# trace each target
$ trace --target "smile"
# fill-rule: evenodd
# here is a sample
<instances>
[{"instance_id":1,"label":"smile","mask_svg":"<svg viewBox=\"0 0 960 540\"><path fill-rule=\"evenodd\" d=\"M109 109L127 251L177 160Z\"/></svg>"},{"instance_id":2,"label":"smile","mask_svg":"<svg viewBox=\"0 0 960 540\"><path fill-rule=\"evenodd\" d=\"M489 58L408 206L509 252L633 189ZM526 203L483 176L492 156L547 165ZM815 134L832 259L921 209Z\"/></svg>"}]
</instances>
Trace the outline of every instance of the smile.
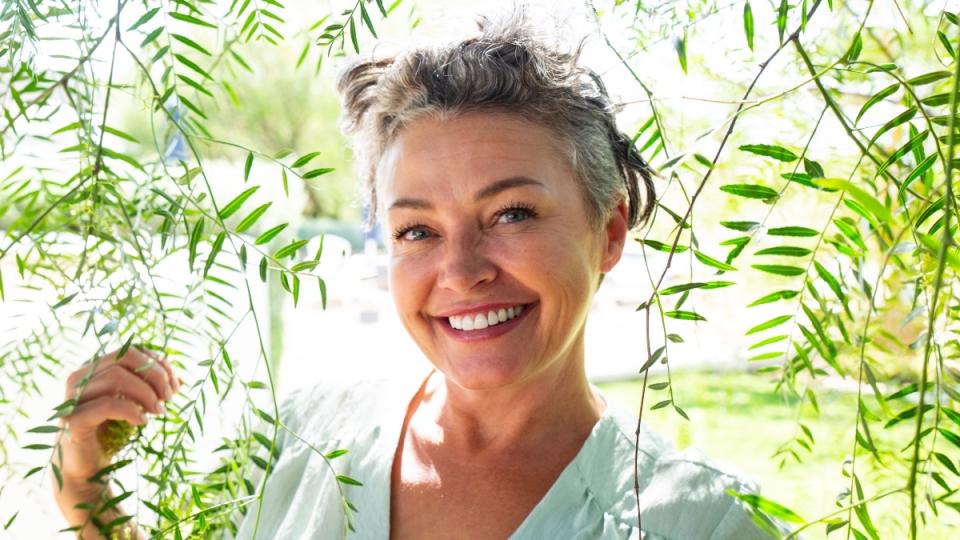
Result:
<instances>
[{"instance_id":1,"label":"smile","mask_svg":"<svg viewBox=\"0 0 960 540\"><path fill-rule=\"evenodd\" d=\"M448 322L452 328L465 332L485 329L505 322L515 318L522 312L524 305L518 305L506 308L502 308L479 313L448 317Z\"/></svg>"}]
</instances>

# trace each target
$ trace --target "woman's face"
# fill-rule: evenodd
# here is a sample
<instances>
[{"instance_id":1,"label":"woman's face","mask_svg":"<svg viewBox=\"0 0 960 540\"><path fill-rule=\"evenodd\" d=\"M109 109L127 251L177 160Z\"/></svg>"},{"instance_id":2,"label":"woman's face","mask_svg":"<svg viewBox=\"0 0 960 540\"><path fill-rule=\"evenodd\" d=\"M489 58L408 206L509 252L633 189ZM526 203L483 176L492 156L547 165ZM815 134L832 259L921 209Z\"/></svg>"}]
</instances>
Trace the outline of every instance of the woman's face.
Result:
<instances>
[{"instance_id":1,"label":"woman's face","mask_svg":"<svg viewBox=\"0 0 960 540\"><path fill-rule=\"evenodd\" d=\"M582 366L584 323L600 273L610 270L620 257L626 232L625 207L621 205L601 230L591 224L582 191L564 153L547 129L506 113L468 113L445 119L423 118L408 125L388 147L378 167L378 196L390 239L390 288L402 323L431 362L453 382L470 389L488 389L530 382L540 376Z\"/></svg>"}]
</instances>

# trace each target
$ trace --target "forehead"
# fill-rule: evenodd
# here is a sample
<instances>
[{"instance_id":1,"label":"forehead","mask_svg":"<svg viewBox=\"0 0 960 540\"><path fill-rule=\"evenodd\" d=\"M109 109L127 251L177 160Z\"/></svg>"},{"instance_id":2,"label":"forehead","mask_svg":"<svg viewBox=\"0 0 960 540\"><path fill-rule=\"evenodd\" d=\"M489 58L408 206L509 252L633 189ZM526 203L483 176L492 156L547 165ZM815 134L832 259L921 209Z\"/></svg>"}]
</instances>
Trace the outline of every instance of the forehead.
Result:
<instances>
[{"instance_id":1,"label":"forehead","mask_svg":"<svg viewBox=\"0 0 960 540\"><path fill-rule=\"evenodd\" d=\"M444 118L432 116L415 120L399 132L386 148L377 168L377 184L378 198L384 208L388 208L393 200L402 197L428 198L441 195L470 195L489 183L512 177L533 177L549 186L573 181L567 148L548 128L515 115L504 113L477 112L461 114Z\"/></svg>"}]
</instances>

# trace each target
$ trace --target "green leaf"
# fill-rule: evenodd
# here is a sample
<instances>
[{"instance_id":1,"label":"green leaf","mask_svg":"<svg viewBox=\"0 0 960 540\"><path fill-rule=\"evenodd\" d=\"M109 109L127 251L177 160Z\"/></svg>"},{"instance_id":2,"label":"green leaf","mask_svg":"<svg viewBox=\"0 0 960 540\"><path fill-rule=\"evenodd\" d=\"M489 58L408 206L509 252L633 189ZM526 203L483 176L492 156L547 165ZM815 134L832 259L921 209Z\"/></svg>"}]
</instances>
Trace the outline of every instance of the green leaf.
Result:
<instances>
[{"instance_id":1,"label":"green leaf","mask_svg":"<svg viewBox=\"0 0 960 540\"><path fill-rule=\"evenodd\" d=\"M180 42L207 56L212 56L210 52L205 48L193 40L183 35L177 34L171 34L171 37Z\"/></svg>"},{"instance_id":2,"label":"green leaf","mask_svg":"<svg viewBox=\"0 0 960 540\"><path fill-rule=\"evenodd\" d=\"M226 219L238 211L245 201L257 191L260 186L254 186L245 190L238 195L220 210L219 215L221 219Z\"/></svg>"},{"instance_id":3,"label":"green leaf","mask_svg":"<svg viewBox=\"0 0 960 540\"><path fill-rule=\"evenodd\" d=\"M255 245L261 245L266 243L270 241L275 237L289 225L285 223L274 227L266 231L259 236L255 241Z\"/></svg>"},{"instance_id":4,"label":"green leaf","mask_svg":"<svg viewBox=\"0 0 960 540\"><path fill-rule=\"evenodd\" d=\"M315 152L311 152L304 155L297 159L291 166L293 168L298 168L303 166L310 162L313 159L322 153L317 151Z\"/></svg>"},{"instance_id":5,"label":"green leaf","mask_svg":"<svg viewBox=\"0 0 960 540\"><path fill-rule=\"evenodd\" d=\"M762 297L749 304L748 307L753 307L759 305L770 303L780 300L790 299L796 297L799 293L799 291L793 290L779 290Z\"/></svg>"},{"instance_id":6,"label":"green leaf","mask_svg":"<svg viewBox=\"0 0 960 540\"><path fill-rule=\"evenodd\" d=\"M301 176L305 179L309 179L317 177L323 175L327 174L335 170L334 168L319 168L309 171Z\"/></svg>"},{"instance_id":7,"label":"green leaf","mask_svg":"<svg viewBox=\"0 0 960 540\"><path fill-rule=\"evenodd\" d=\"M906 82L912 86L919 86L929 84L952 76L951 71L935 71L909 79Z\"/></svg>"},{"instance_id":8,"label":"green leaf","mask_svg":"<svg viewBox=\"0 0 960 540\"><path fill-rule=\"evenodd\" d=\"M148 11L135 22L132 26L127 29L128 32L136 29L150 20L156 15L160 8L156 7Z\"/></svg>"},{"instance_id":9,"label":"green leaf","mask_svg":"<svg viewBox=\"0 0 960 540\"><path fill-rule=\"evenodd\" d=\"M804 158L804 168L807 175L811 178L821 178L825 176L824 171L821 165L817 162L808 158Z\"/></svg>"},{"instance_id":10,"label":"green leaf","mask_svg":"<svg viewBox=\"0 0 960 540\"><path fill-rule=\"evenodd\" d=\"M351 42L355 52L359 54L359 46L358 41L355 24L355 21L352 16L349 21L349 31Z\"/></svg>"},{"instance_id":11,"label":"green leaf","mask_svg":"<svg viewBox=\"0 0 960 540\"><path fill-rule=\"evenodd\" d=\"M895 93L900 88L900 82L891 85L879 91L866 101L857 115L855 123L858 123L864 114L873 106Z\"/></svg>"},{"instance_id":12,"label":"green leaf","mask_svg":"<svg viewBox=\"0 0 960 540\"><path fill-rule=\"evenodd\" d=\"M63 298L59 301L50 307L53 311L67 304L73 300L78 294L77 292L69 295Z\"/></svg>"},{"instance_id":13,"label":"green leaf","mask_svg":"<svg viewBox=\"0 0 960 540\"><path fill-rule=\"evenodd\" d=\"M211 251L207 258L204 268L203 273L204 278L206 278L214 262L216 257L221 250L225 237L225 232L221 231L217 236L212 244Z\"/></svg>"},{"instance_id":14,"label":"green leaf","mask_svg":"<svg viewBox=\"0 0 960 540\"><path fill-rule=\"evenodd\" d=\"M779 39L779 43L783 43L788 17L789 5L787 0L781 0L778 8L776 20L776 24L778 31Z\"/></svg>"},{"instance_id":15,"label":"green leaf","mask_svg":"<svg viewBox=\"0 0 960 540\"><path fill-rule=\"evenodd\" d=\"M189 243L189 267L191 272L192 272L197 253L197 247L203 236L204 222L206 221L202 218L200 218L191 232Z\"/></svg>"},{"instance_id":16,"label":"green leaf","mask_svg":"<svg viewBox=\"0 0 960 540\"><path fill-rule=\"evenodd\" d=\"M777 145L759 144L740 145L739 149L745 151L759 155L772 158L784 162L791 162L799 159L793 152L783 147Z\"/></svg>"},{"instance_id":17,"label":"green leaf","mask_svg":"<svg viewBox=\"0 0 960 540\"><path fill-rule=\"evenodd\" d=\"M785 227L771 228L767 230L767 234L773 236L784 236L807 237L818 236L820 232L809 228L797 226L789 226Z\"/></svg>"},{"instance_id":18,"label":"green leaf","mask_svg":"<svg viewBox=\"0 0 960 540\"><path fill-rule=\"evenodd\" d=\"M41 434L50 433L57 433L62 429L58 426L52 425L43 425L45 426L40 426L29 429L26 433L43 433Z\"/></svg>"},{"instance_id":19,"label":"green leaf","mask_svg":"<svg viewBox=\"0 0 960 540\"><path fill-rule=\"evenodd\" d=\"M670 318L682 320L702 321L706 321L707 319L695 312L689 311L677 310L672 311L665 311L663 315Z\"/></svg>"},{"instance_id":20,"label":"green leaf","mask_svg":"<svg viewBox=\"0 0 960 540\"><path fill-rule=\"evenodd\" d=\"M295 255L297 251L308 243L308 240L297 240L275 252L274 257L278 259L282 259L286 257Z\"/></svg>"},{"instance_id":21,"label":"green leaf","mask_svg":"<svg viewBox=\"0 0 960 540\"><path fill-rule=\"evenodd\" d=\"M329 460L335 459L344 455L348 453L348 449L338 449L328 453L323 456Z\"/></svg>"},{"instance_id":22,"label":"green leaf","mask_svg":"<svg viewBox=\"0 0 960 540\"><path fill-rule=\"evenodd\" d=\"M844 59L846 63L851 63L856 61L860 54L862 50L862 38L860 33L858 32L854 37L853 41L849 49L846 54Z\"/></svg>"},{"instance_id":23,"label":"green leaf","mask_svg":"<svg viewBox=\"0 0 960 540\"><path fill-rule=\"evenodd\" d=\"M943 437L954 445L960 448L960 436L955 433L944 428L938 428L937 430Z\"/></svg>"},{"instance_id":24,"label":"green leaf","mask_svg":"<svg viewBox=\"0 0 960 540\"><path fill-rule=\"evenodd\" d=\"M148 34L140 44L140 48L144 48L151 43L157 39L161 34L164 28L163 27L159 27Z\"/></svg>"},{"instance_id":25,"label":"green leaf","mask_svg":"<svg viewBox=\"0 0 960 540\"><path fill-rule=\"evenodd\" d=\"M687 36L685 31L683 36L679 36L674 39L674 47L677 54L679 63L684 74L687 74L687 61L686 48Z\"/></svg>"},{"instance_id":26,"label":"green leaf","mask_svg":"<svg viewBox=\"0 0 960 540\"><path fill-rule=\"evenodd\" d=\"M217 26L213 24L190 15L181 13L173 12L169 12L168 15L172 18L181 21L200 26L215 29L217 29Z\"/></svg>"},{"instance_id":27,"label":"green leaf","mask_svg":"<svg viewBox=\"0 0 960 540\"><path fill-rule=\"evenodd\" d=\"M792 315L783 315L771 319L753 327L744 334L749 335L763 331L780 325L792 319Z\"/></svg>"},{"instance_id":28,"label":"green leaf","mask_svg":"<svg viewBox=\"0 0 960 540\"><path fill-rule=\"evenodd\" d=\"M725 271L736 271L736 268L730 265L715 259L697 250L693 250L696 258L703 264Z\"/></svg>"},{"instance_id":29,"label":"green leaf","mask_svg":"<svg viewBox=\"0 0 960 540\"><path fill-rule=\"evenodd\" d=\"M357 480L345 475L337 475L336 477L338 482L349 485L358 486L362 486L363 484Z\"/></svg>"},{"instance_id":30,"label":"green leaf","mask_svg":"<svg viewBox=\"0 0 960 540\"><path fill-rule=\"evenodd\" d=\"M656 240L648 239L640 239L641 243L656 250L668 253L671 251L671 245ZM674 252L679 253L686 251L688 248L688 246L680 245L678 244Z\"/></svg>"},{"instance_id":31,"label":"green leaf","mask_svg":"<svg viewBox=\"0 0 960 540\"><path fill-rule=\"evenodd\" d=\"M831 273L817 261L814 261L814 265L819 276L825 281L836 296L842 301L846 301L845 296L842 290L840 283L835 276Z\"/></svg>"},{"instance_id":32,"label":"green leaf","mask_svg":"<svg viewBox=\"0 0 960 540\"><path fill-rule=\"evenodd\" d=\"M806 248L791 246L778 246L774 247L763 249L756 252L755 255L767 255L780 256L799 257L803 257L810 254L811 250Z\"/></svg>"},{"instance_id":33,"label":"green leaf","mask_svg":"<svg viewBox=\"0 0 960 540\"><path fill-rule=\"evenodd\" d=\"M878 170L878 174L882 174L887 168L908 154L915 151L918 147L922 149L922 144L930 133L930 130L925 130L916 134L905 144L897 150L882 164Z\"/></svg>"},{"instance_id":34,"label":"green leaf","mask_svg":"<svg viewBox=\"0 0 960 540\"><path fill-rule=\"evenodd\" d=\"M367 11L362 2L360 3L361 17L363 22L367 27L371 34L374 38L378 38L376 31Z\"/></svg>"},{"instance_id":35,"label":"green leaf","mask_svg":"<svg viewBox=\"0 0 960 540\"><path fill-rule=\"evenodd\" d=\"M806 523L805 519L790 509L773 501L764 498L756 494L743 494L727 488L726 493L747 503L750 507L760 511L769 516L784 521L795 523Z\"/></svg>"},{"instance_id":36,"label":"green leaf","mask_svg":"<svg viewBox=\"0 0 960 540\"><path fill-rule=\"evenodd\" d=\"M103 128L105 132L109 133L133 143L137 143L141 142L131 135L118 129L105 125Z\"/></svg>"},{"instance_id":37,"label":"green leaf","mask_svg":"<svg viewBox=\"0 0 960 540\"><path fill-rule=\"evenodd\" d=\"M720 223L722 226L736 231L747 232L754 230L760 227L761 223L750 221L721 221Z\"/></svg>"},{"instance_id":38,"label":"green leaf","mask_svg":"<svg viewBox=\"0 0 960 540\"><path fill-rule=\"evenodd\" d=\"M756 264L751 267L764 272L785 276L795 276L803 274L805 270L799 267L784 265L774 265Z\"/></svg>"},{"instance_id":39,"label":"green leaf","mask_svg":"<svg viewBox=\"0 0 960 540\"><path fill-rule=\"evenodd\" d=\"M268 262L266 257L261 257L261 260L259 264L259 274L261 281L265 283L267 279Z\"/></svg>"},{"instance_id":40,"label":"green leaf","mask_svg":"<svg viewBox=\"0 0 960 540\"><path fill-rule=\"evenodd\" d=\"M754 184L728 184L720 187L720 190L731 194L752 199L773 200L778 197L778 192L771 188L765 186Z\"/></svg>"},{"instance_id":41,"label":"green leaf","mask_svg":"<svg viewBox=\"0 0 960 540\"><path fill-rule=\"evenodd\" d=\"M248 181L252 166L253 162L253 154L249 150L245 160L244 167L244 182Z\"/></svg>"},{"instance_id":42,"label":"green leaf","mask_svg":"<svg viewBox=\"0 0 960 540\"><path fill-rule=\"evenodd\" d=\"M206 71L197 64L185 56L184 55L175 53L174 57L180 62L205 78L212 81L213 77ZM180 97L183 102L186 99L182 96Z\"/></svg>"},{"instance_id":43,"label":"green leaf","mask_svg":"<svg viewBox=\"0 0 960 540\"><path fill-rule=\"evenodd\" d=\"M921 99L921 103L926 106L935 107L944 105L949 104L952 94L948 93L940 93Z\"/></svg>"},{"instance_id":44,"label":"green leaf","mask_svg":"<svg viewBox=\"0 0 960 540\"><path fill-rule=\"evenodd\" d=\"M672 402L673 401L668 399L659 402L651 406L650 410L655 410L663 408L669 406Z\"/></svg>"},{"instance_id":45,"label":"green leaf","mask_svg":"<svg viewBox=\"0 0 960 540\"><path fill-rule=\"evenodd\" d=\"M272 204L272 202L268 202L256 208L249 214L236 226L235 231L241 233L245 231L255 224L257 220L261 217Z\"/></svg>"},{"instance_id":46,"label":"green leaf","mask_svg":"<svg viewBox=\"0 0 960 540\"><path fill-rule=\"evenodd\" d=\"M667 288L659 292L660 295L671 295L699 288L710 289L720 288L730 286L735 284L735 282L729 281L713 281L709 282L697 282L673 286Z\"/></svg>"},{"instance_id":47,"label":"green leaf","mask_svg":"<svg viewBox=\"0 0 960 540\"><path fill-rule=\"evenodd\" d=\"M751 6L749 1L744 3L743 18L744 32L749 49L752 51L754 47L754 21Z\"/></svg>"},{"instance_id":48,"label":"green leaf","mask_svg":"<svg viewBox=\"0 0 960 540\"><path fill-rule=\"evenodd\" d=\"M785 340L789 337L784 334L768 338L753 344L747 350L753 350L774 343Z\"/></svg>"},{"instance_id":49,"label":"green leaf","mask_svg":"<svg viewBox=\"0 0 960 540\"><path fill-rule=\"evenodd\" d=\"M648 387L652 390L662 390L668 387L670 383L668 382L660 382L658 383L654 383L649 385Z\"/></svg>"},{"instance_id":50,"label":"green leaf","mask_svg":"<svg viewBox=\"0 0 960 540\"><path fill-rule=\"evenodd\" d=\"M817 179L813 182L822 187L843 190L868 210L880 220L887 223L891 222L893 218L889 209L884 206L881 202L861 188L846 180L830 178L831 179Z\"/></svg>"},{"instance_id":51,"label":"green leaf","mask_svg":"<svg viewBox=\"0 0 960 540\"><path fill-rule=\"evenodd\" d=\"M887 422L884 427L887 429L903 421L916 417L918 410L918 406L912 406L899 413ZM935 406L926 403L923 408L923 414L933 409Z\"/></svg>"},{"instance_id":52,"label":"green leaf","mask_svg":"<svg viewBox=\"0 0 960 540\"><path fill-rule=\"evenodd\" d=\"M869 141L871 146L876 142L878 138L891 129L904 123L912 119L916 114L918 110L918 106L912 106L889 121L876 131Z\"/></svg>"}]
</instances>

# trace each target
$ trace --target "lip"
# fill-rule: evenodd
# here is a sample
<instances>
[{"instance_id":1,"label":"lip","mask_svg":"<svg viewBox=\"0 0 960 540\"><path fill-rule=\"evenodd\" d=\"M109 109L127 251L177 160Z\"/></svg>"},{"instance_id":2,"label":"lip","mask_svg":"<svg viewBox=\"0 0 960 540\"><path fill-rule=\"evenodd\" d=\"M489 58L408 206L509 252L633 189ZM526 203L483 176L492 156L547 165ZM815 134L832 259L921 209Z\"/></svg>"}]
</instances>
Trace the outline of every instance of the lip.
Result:
<instances>
[{"instance_id":1,"label":"lip","mask_svg":"<svg viewBox=\"0 0 960 540\"><path fill-rule=\"evenodd\" d=\"M522 305L523 309L518 316L505 322L480 330L464 331L456 330L449 324L448 317L435 317L435 323L441 327L443 332L456 341L469 342L491 339L499 337L509 332L520 324L532 311L538 307L539 302L527 304L496 304L497 310L501 307L506 307L518 305ZM479 307L487 307L488 306L478 306L478 307L460 311L459 313L469 313L479 311ZM489 306L494 306L495 304L490 304ZM459 314L455 312L453 315ZM495 309L491 307L488 309Z\"/></svg>"}]
</instances>

